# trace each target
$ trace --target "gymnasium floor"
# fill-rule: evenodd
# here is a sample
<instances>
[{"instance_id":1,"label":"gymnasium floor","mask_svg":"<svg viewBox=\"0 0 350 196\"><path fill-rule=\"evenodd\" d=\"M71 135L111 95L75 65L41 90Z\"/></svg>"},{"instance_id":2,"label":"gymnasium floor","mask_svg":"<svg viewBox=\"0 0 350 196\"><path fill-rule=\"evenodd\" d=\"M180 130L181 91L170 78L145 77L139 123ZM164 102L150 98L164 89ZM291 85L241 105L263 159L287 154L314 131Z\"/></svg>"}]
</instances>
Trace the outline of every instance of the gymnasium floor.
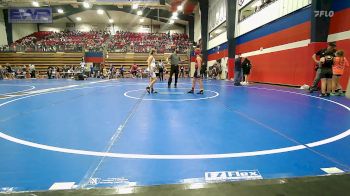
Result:
<instances>
[{"instance_id":1,"label":"gymnasium floor","mask_svg":"<svg viewBox=\"0 0 350 196\"><path fill-rule=\"evenodd\" d=\"M0 192L115 187L125 187L176 184L197 184L217 182L316 176L350 172L350 101L344 97L319 98L317 94L308 94L299 89L259 84L241 87L234 87L231 82L209 80L205 82L205 95L186 94L190 87L190 79L181 79L177 89L168 89L166 82L157 84L158 94L151 95L145 94L146 80L134 79L121 80L90 80L84 81L62 80L20 80L0 81Z\"/></svg>"}]
</instances>

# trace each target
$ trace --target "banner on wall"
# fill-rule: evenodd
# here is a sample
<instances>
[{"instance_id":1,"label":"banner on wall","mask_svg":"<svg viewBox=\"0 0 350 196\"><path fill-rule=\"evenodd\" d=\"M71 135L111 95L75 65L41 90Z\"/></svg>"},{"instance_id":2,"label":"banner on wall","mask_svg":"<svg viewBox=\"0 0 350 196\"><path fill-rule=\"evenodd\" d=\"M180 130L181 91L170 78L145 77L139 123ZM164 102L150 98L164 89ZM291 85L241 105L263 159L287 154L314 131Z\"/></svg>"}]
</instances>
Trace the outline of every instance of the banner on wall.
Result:
<instances>
[{"instance_id":1,"label":"banner on wall","mask_svg":"<svg viewBox=\"0 0 350 196\"><path fill-rule=\"evenodd\" d=\"M11 23L52 23L52 8L48 7L44 8L9 8L8 11L8 22Z\"/></svg>"},{"instance_id":2,"label":"banner on wall","mask_svg":"<svg viewBox=\"0 0 350 196\"><path fill-rule=\"evenodd\" d=\"M85 62L88 63L100 63L104 62L103 53L104 52L86 52L85 55Z\"/></svg>"}]
</instances>

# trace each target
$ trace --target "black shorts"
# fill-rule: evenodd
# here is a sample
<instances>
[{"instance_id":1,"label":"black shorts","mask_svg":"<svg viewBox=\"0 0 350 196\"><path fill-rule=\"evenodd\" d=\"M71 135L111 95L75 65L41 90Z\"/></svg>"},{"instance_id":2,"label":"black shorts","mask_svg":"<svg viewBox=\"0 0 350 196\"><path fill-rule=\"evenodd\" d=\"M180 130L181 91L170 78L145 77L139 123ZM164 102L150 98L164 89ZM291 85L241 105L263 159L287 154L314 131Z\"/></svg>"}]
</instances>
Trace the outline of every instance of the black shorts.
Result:
<instances>
[{"instance_id":1,"label":"black shorts","mask_svg":"<svg viewBox=\"0 0 350 196\"><path fill-rule=\"evenodd\" d=\"M249 75L250 73L250 68L243 68L243 74L245 75Z\"/></svg>"},{"instance_id":2,"label":"black shorts","mask_svg":"<svg viewBox=\"0 0 350 196\"><path fill-rule=\"evenodd\" d=\"M334 76L333 75L332 68L321 68L320 78L323 79L321 78L330 79Z\"/></svg>"},{"instance_id":3,"label":"black shorts","mask_svg":"<svg viewBox=\"0 0 350 196\"><path fill-rule=\"evenodd\" d=\"M200 71L200 75L198 75L198 71L196 70L194 73L193 78L202 78L203 73L204 72Z\"/></svg>"}]
</instances>

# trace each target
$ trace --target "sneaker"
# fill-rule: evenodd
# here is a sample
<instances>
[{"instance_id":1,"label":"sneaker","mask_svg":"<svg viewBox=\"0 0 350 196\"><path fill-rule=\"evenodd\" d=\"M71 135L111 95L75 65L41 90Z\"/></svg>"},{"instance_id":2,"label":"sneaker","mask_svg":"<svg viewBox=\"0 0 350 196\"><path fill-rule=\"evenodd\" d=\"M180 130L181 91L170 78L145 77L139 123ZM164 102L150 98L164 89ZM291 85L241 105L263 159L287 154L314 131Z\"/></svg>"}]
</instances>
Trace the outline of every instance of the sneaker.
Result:
<instances>
[{"instance_id":1,"label":"sneaker","mask_svg":"<svg viewBox=\"0 0 350 196\"><path fill-rule=\"evenodd\" d=\"M204 90L200 90L197 94L204 94Z\"/></svg>"},{"instance_id":2,"label":"sneaker","mask_svg":"<svg viewBox=\"0 0 350 196\"><path fill-rule=\"evenodd\" d=\"M150 87L146 87L146 91L147 91L149 95L150 93Z\"/></svg>"},{"instance_id":3,"label":"sneaker","mask_svg":"<svg viewBox=\"0 0 350 196\"><path fill-rule=\"evenodd\" d=\"M336 95L339 96L345 96L345 93L341 91Z\"/></svg>"},{"instance_id":4,"label":"sneaker","mask_svg":"<svg viewBox=\"0 0 350 196\"><path fill-rule=\"evenodd\" d=\"M321 93L319 96L320 97L326 97L326 94Z\"/></svg>"},{"instance_id":5,"label":"sneaker","mask_svg":"<svg viewBox=\"0 0 350 196\"><path fill-rule=\"evenodd\" d=\"M189 91L186 93L193 94L194 92L194 90L193 89Z\"/></svg>"},{"instance_id":6,"label":"sneaker","mask_svg":"<svg viewBox=\"0 0 350 196\"><path fill-rule=\"evenodd\" d=\"M152 87L151 92L153 94L157 94L159 92L155 91Z\"/></svg>"},{"instance_id":7,"label":"sneaker","mask_svg":"<svg viewBox=\"0 0 350 196\"><path fill-rule=\"evenodd\" d=\"M175 83L174 88L177 88L177 84L176 85Z\"/></svg>"}]
</instances>

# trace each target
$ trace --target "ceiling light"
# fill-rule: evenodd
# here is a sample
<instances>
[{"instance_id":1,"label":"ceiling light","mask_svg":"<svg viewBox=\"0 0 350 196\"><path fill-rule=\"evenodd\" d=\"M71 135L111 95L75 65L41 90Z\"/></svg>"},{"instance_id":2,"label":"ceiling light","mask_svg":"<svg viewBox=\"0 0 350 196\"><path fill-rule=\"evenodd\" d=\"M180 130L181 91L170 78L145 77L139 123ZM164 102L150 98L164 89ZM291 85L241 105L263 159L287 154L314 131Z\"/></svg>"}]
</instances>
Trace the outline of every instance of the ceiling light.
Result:
<instances>
[{"instance_id":1,"label":"ceiling light","mask_svg":"<svg viewBox=\"0 0 350 196\"><path fill-rule=\"evenodd\" d=\"M183 10L183 6L182 5L178 5L180 6L177 6L177 11L182 11Z\"/></svg>"},{"instance_id":2,"label":"ceiling light","mask_svg":"<svg viewBox=\"0 0 350 196\"><path fill-rule=\"evenodd\" d=\"M91 7L90 3L86 2L83 2L84 9L85 8L90 8Z\"/></svg>"},{"instance_id":3,"label":"ceiling light","mask_svg":"<svg viewBox=\"0 0 350 196\"><path fill-rule=\"evenodd\" d=\"M138 4L133 4L132 7L132 9L138 9Z\"/></svg>"},{"instance_id":4,"label":"ceiling light","mask_svg":"<svg viewBox=\"0 0 350 196\"><path fill-rule=\"evenodd\" d=\"M64 12L64 10L60 8L56 11L58 11L58 13L63 14Z\"/></svg>"},{"instance_id":5,"label":"ceiling light","mask_svg":"<svg viewBox=\"0 0 350 196\"><path fill-rule=\"evenodd\" d=\"M81 21L83 19L81 17L77 17L76 19L77 21Z\"/></svg>"},{"instance_id":6,"label":"ceiling light","mask_svg":"<svg viewBox=\"0 0 350 196\"><path fill-rule=\"evenodd\" d=\"M39 7L39 3L37 1L33 1L32 4L34 7Z\"/></svg>"},{"instance_id":7,"label":"ceiling light","mask_svg":"<svg viewBox=\"0 0 350 196\"><path fill-rule=\"evenodd\" d=\"M169 22L170 24L174 24L175 21L174 20L170 20Z\"/></svg>"},{"instance_id":8,"label":"ceiling light","mask_svg":"<svg viewBox=\"0 0 350 196\"><path fill-rule=\"evenodd\" d=\"M100 16L101 15L104 13L104 10L100 9L98 9L97 12Z\"/></svg>"},{"instance_id":9,"label":"ceiling light","mask_svg":"<svg viewBox=\"0 0 350 196\"><path fill-rule=\"evenodd\" d=\"M143 14L142 10L138 10L137 12L137 16L138 14L139 16Z\"/></svg>"},{"instance_id":10,"label":"ceiling light","mask_svg":"<svg viewBox=\"0 0 350 196\"><path fill-rule=\"evenodd\" d=\"M113 23L115 21L113 19L109 19L109 23Z\"/></svg>"},{"instance_id":11,"label":"ceiling light","mask_svg":"<svg viewBox=\"0 0 350 196\"><path fill-rule=\"evenodd\" d=\"M143 23L145 19L142 18L139 20L141 24L142 23Z\"/></svg>"}]
</instances>

